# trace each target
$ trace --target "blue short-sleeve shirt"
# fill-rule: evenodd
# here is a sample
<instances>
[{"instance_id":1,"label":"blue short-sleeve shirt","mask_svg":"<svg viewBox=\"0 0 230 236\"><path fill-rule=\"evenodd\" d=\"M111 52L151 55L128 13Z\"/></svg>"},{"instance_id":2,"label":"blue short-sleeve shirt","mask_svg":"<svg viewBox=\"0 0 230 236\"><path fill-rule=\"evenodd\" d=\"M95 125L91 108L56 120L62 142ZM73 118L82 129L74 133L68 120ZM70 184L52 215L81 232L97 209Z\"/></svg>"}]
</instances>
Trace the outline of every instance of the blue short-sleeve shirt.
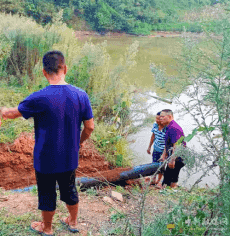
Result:
<instances>
[{"instance_id":1,"label":"blue short-sleeve shirt","mask_svg":"<svg viewBox=\"0 0 230 236\"><path fill-rule=\"evenodd\" d=\"M80 140L81 125L82 121L91 119L93 116L91 105L87 93L76 86L66 84L68 85L51 85L39 91L35 92L30 95L23 101L19 104L18 109L19 111L25 119L32 117L34 118L35 136L34 159L34 167L36 171L46 174L51 173L60 173L70 171L76 169L78 166L78 156Z\"/></svg>"},{"instance_id":2,"label":"blue short-sleeve shirt","mask_svg":"<svg viewBox=\"0 0 230 236\"><path fill-rule=\"evenodd\" d=\"M163 152L164 150L165 144L165 140L166 128L164 128L160 131L159 132L159 127L157 123L154 123L151 132L153 132L155 136L154 144L153 149L158 152Z\"/></svg>"}]
</instances>

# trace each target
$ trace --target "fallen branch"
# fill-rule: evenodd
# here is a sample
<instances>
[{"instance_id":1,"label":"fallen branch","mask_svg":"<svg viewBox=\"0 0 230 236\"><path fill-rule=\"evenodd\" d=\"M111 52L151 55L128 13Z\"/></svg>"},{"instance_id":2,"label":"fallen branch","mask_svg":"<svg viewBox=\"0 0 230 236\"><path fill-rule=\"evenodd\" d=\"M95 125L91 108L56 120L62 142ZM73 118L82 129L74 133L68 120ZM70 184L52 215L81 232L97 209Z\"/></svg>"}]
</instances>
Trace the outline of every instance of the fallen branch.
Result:
<instances>
[{"instance_id":1,"label":"fallen branch","mask_svg":"<svg viewBox=\"0 0 230 236\"><path fill-rule=\"evenodd\" d=\"M166 102L164 103L172 104L172 101L167 100L163 98L158 97L151 95L147 95L161 101Z\"/></svg>"}]
</instances>

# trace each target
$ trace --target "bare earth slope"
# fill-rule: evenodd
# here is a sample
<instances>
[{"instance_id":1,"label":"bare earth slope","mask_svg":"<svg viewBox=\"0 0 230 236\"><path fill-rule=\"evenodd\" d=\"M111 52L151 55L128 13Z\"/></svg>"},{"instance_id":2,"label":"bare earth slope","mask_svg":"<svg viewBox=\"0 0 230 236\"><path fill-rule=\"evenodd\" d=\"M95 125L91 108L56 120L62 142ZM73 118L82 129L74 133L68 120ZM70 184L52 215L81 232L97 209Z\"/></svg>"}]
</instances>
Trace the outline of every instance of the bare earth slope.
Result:
<instances>
[{"instance_id":1,"label":"bare earth slope","mask_svg":"<svg viewBox=\"0 0 230 236\"><path fill-rule=\"evenodd\" d=\"M36 184L35 173L33 166L33 151L35 142L33 133L22 133L19 138L15 140L13 144L0 144L0 187L1 187L7 190L11 189L22 188L32 185ZM119 173L127 169L128 168L113 168L99 153L95 148L92 140L87 140L85 146L80 150L79 161L79 166L76 173L76 177L88 177L97 176L110 181L115 181Z\"/></svg>"}]
</instances>

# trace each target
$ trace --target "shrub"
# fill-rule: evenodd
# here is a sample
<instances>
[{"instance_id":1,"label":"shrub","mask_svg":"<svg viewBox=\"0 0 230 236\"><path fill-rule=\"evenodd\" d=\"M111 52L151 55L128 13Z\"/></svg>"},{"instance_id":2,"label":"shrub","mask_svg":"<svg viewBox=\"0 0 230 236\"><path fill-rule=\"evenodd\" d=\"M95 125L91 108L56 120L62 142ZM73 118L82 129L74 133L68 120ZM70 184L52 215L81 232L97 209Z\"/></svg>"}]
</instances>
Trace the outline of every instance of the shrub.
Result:
<instances>
[{"instance_id":1,"label":"shrub","mask_svg":"<svg viewBox=\"0 0 230 236\"><path fill-rule=\"evenodd\" d=\"M33 70L36 64L41 60L41 56L52 47L53 44L59 41L60 35L54 31L48 29L44 29L33 21L27 18L16 15L12 16L10 15L0 14L0 19L1 23L0 30L0 38L2 39L1 48L2 55L1 56L1 73L5 75L5 77L7 73L8 78L13 75L19 80L19 84L23 85L22 76L28 75L30 81L34 81L35 79L33 74Z\"/></svg>"},{"instance_id":2,"label":"shrub","mask_svg":"<svg viewBox=\"0 0 230 236\"><path fill-rule=\"evenodd\" d=\"M97 148L100 152L101 154L105 155L106 159L112 164L115 166L129 166L131 165L131 161L130 157L131 155L130 151L128 147L129 145L126 139L125 139L119 134L119 130L117 129L116 129L115 125L106 125L103 123L96 123L94 132L92 134L92 140L94 140Z\"/></svg>"}]
</instances>

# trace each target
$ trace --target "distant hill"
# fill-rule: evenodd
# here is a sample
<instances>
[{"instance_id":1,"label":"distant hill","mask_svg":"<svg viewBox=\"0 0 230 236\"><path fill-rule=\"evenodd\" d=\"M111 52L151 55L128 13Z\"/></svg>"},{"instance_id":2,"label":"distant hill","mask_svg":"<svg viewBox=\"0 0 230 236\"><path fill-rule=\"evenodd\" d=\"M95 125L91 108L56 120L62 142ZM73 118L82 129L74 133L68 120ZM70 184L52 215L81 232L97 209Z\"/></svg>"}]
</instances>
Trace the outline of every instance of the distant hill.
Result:
<instances>
[{"instance_id":1,"label":"distant hill","mask_svg":"<svg viewBox=\"0 0 230 236\"><path fill-rule=\"evenodd\" d=\"M63 16L62 20L69 26L77 30L95 30L101 32L113 31L120 32L125 32L137 34L147 34L152 30L158 28L152 26L155 25L178 23L178 20L183 13L188 10L197 9L206 6L212 6L217 3L223 3L228 0L147 0L0 0L0 11L8 13L24 15L35 19L37 23L44 25L51 23L56 19L60 11L63 10Z\"/></svg>"}]
</instances>

